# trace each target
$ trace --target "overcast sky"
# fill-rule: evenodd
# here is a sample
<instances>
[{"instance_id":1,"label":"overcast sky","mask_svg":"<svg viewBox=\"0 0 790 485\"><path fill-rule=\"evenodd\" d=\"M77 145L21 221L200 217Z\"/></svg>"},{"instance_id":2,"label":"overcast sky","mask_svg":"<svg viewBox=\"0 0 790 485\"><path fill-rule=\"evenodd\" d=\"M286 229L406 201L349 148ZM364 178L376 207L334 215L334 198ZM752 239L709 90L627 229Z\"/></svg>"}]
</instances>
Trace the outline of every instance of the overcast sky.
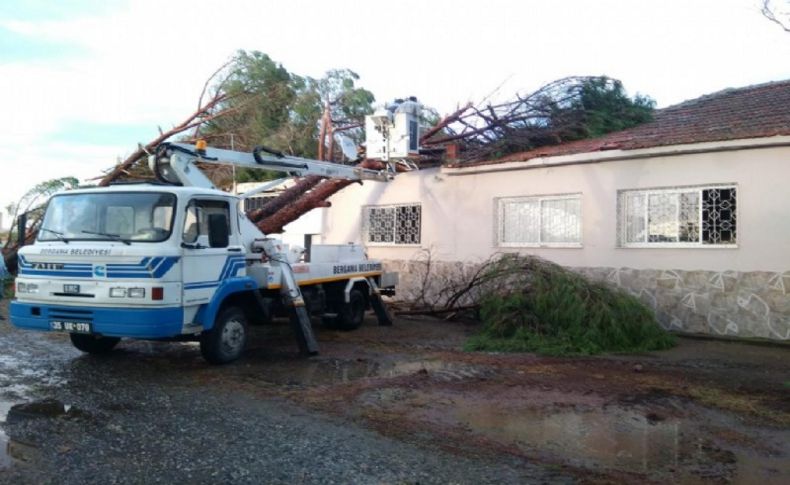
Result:
<instances>
[{"instance_id":1,"label":"overcast sky","mask_svg":"<svg viewBox=\"0 0 790 485\"><path fill-rule=\"evenodd\" d=\"M461 102L478 100L500 86L501 97L533 90L546 82L568 75L606 75L621 79L630 93L650 94L660 107L726 88L790 78L790 35L760 16L757 0L670 0L374 1L245 1L71 0L62 2L7 0L0 3L0 92L5 99L0 120L0 203L3 207L39 181L61 176L91 177L155 135L157 125L168 127L192 111L205 78L238 49L261 50L293 72L318 77L330 68L349 68L361 75L360 84L373 91L379 102L412 94L446 114Z\"/></svg>"}]
</instances>

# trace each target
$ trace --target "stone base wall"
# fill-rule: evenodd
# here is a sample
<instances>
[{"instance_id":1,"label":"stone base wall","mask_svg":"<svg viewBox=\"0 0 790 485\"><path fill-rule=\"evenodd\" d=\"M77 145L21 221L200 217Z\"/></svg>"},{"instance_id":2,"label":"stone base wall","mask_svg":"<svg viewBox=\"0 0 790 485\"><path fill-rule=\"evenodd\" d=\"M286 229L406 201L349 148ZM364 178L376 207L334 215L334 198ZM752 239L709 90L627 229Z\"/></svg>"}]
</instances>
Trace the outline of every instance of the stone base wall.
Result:
<instances>
[{"instance_id":1,"label":"stone base wall","mask_svg":"<svg viewBox=\"0 0 790 485\"><path fill-rule=\"evenodd\" d=\"M655 311L658 322L668 330L736 337L755 337L779 340L790 340L790 271L781 272L693 271L595 267L571 268L592 279L606 282L637 297ZM431 262L431 278L425 278L426 264L420 261L385 260L387 270L400 272L399 299L414 301L424 294L431 299L445 281L467 277L474 269L474 264L455 262ZM427 288L422 284L428 280Z\"/></svg>"}]
</instances>

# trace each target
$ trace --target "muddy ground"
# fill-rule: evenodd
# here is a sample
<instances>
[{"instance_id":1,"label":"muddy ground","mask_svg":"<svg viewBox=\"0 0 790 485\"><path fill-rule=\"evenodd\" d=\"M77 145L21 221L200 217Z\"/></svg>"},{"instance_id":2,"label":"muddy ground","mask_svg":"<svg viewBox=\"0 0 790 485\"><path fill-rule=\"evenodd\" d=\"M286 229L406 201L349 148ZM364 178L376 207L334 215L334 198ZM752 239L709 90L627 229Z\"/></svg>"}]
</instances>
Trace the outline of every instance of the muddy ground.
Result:
<instances>
[{"instance_id":1,"label":"muddy ground","mask_svg":"<svg viewBox=\"0 0 790 485\"><path fill-rule=\"evenodd\" d=\"M109 358L88 357L73 349L63 335L21 332L0 321L0 422L0 428L0 483L561 483L664 482L687 483L790 483L790 348L680 338L677 348L657 353L580 358L563 358L463 352L460 347L475 325L422 318L399 318L394 327L378 327L371 318L362 329L351 333L318 330L322 355L307 360L298 356L287 325L256 329L242 361L224 367L207 366L195 344L123 342ZM54 398L47 409L7 413L13 404Z\"/></svg>"}]
</instances>

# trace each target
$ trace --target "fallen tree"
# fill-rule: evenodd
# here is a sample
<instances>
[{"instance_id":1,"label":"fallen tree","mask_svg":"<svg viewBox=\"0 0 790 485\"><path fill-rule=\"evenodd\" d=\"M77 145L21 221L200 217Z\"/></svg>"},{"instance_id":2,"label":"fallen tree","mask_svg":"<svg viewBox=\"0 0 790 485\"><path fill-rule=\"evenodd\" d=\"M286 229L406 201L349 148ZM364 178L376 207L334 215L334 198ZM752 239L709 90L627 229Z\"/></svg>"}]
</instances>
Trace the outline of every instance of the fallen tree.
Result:
<instances>
[{"instance_id":1,"label":"fallen tree","mask_svg":"<svg viewBox=\"0 0 790 485\"><path fill-rule=\"evenodd\" d=\"M424 314L449 318L460 314L483 323L479 333L466 343L466 350L507 351L526 351L550 354L594 354L603 352L656 350L668 348L674 344L674 338L659 326L652 310L635 297L604 282L593 281L577 273L535 256L511 254L498 254L478 264L451 265L450 270L435 263L426 252L413 267L419 283L412 295L412 304L395 312L402 315Z\"/></svg>"},{"instance_id":2,"label":"fallen tree","mask_svg":"<svg viewBox=\"0 0 790 485\"><path fill-rule=\"evenodd\" d=\"M553 81L526 95L515 94L515 99L498 103L492 103L485 100L477 104L467 104L442 119L421 137L421 144L426 147L441 147L450 144L460 144L463 161L485 160L542 146L599 136L609 132L621 130L651 120L654 103L649 97L637 95L631 99L627 96L620 81L603 76L572 76Z\"/></svg>"},{"instance_id":3,"label":"fallen tree","mask_svg":"<svg viewBox=\"0 0 790 485\"><path fill-rule=\"evenodd\" d=\"M675 344L674 338L659 326L653 312L635 297L603 282L591 281L579 274L553 263L531 256L508 255L498 260L487 273L499 279L496 291L487 291L480 302L480 318L483 324L481 332L466 343L467 350L528 351L554 355L581 354L596 354L604 352L636 352L667 349Z\"/></svg>"}]
</instances>

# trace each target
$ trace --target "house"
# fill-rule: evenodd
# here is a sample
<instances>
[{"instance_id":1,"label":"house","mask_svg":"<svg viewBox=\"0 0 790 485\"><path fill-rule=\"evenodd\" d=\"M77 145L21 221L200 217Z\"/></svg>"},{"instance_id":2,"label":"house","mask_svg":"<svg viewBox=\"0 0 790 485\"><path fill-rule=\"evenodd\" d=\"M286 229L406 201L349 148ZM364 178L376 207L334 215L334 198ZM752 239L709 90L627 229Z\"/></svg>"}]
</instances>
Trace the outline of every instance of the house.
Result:
<instances>
[{"instance_id":1,"label":"house","mask_svg":"<svg viewBox=\"0 0 790 485\"><path fill-rule=\"evenodd\" d=\"M329 243L362 242L371 257L384 259L389 268L401 271L401 285L406 292L417 284L411 261L430 250L433 267L450 271L462 264L481 262L496 252L532 253L623 288L651 306L664 327L683 332L790 340L790 80L718 92L657 111L652 122L598 138L551 146L478 163L452 163L399 175L393 182L350 187L334 196L323 220L323 240Z\"/></svg>"}]
</instances>

